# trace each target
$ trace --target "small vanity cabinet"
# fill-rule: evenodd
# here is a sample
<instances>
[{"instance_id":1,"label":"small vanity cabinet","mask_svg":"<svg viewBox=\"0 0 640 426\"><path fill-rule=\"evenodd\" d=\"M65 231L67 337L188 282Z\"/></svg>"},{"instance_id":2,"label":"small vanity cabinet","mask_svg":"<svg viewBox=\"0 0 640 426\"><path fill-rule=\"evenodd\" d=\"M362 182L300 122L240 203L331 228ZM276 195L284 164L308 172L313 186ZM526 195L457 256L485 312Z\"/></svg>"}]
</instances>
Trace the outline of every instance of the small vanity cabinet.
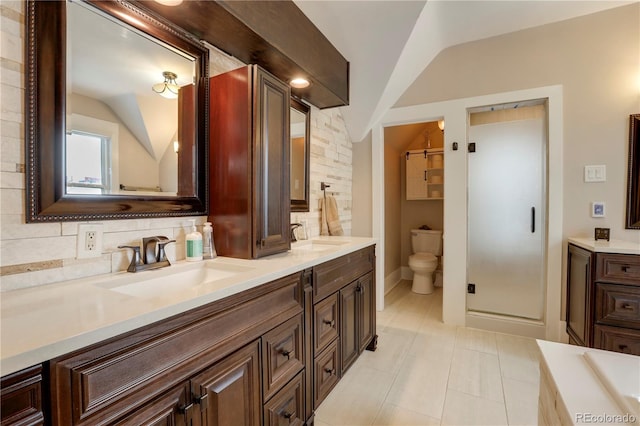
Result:
<instances>
[{"instance_id":1,"label":"small vanity cabinet","mask_svg":"<svg viewBox=\"0 0 640 426\"><path fill-rule=\"evenodd\" d=\"M625 353L640 355L640 254L633 253L633 247L625 253L615 253L616 244L603 243L590 245L576 239L573 244L571 239L568 249L567 278L567 305L566 310L567 330L572 344ZM640 252L640 244L636 249Z\"/></svg>"},{"instance_id":2,"label":"small vanity cabinet","mask_svg":"<svg viewBox=\"0 0 640 426\"><path fill-rule=\"evenodd\" d=\"M219 255L250 259L286 251L290 248L290 182L289 178L290 132L290 87L256 65L250 65L210 78L210 219L213 224L216 249Z\"/></svg>"}]
</instances>

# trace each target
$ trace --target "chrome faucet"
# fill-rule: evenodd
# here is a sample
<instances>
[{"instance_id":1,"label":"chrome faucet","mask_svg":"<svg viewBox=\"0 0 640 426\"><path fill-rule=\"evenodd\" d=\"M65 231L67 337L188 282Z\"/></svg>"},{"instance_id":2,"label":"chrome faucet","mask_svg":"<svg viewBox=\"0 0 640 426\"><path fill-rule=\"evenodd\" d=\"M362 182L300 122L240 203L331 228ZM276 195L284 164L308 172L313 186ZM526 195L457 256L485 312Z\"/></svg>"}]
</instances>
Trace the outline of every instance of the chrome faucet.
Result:
<instances>
[{"instance_id":1,"label":"chrome faucet","mask_svg":"<svg viewBox=\"0 0 640 426\"><path fill-rule=\"evenodd\" d=\"M130 246L126 245L118 246L118 248L129 248L133 250L133 256L130 264L127 270L129 272L135 272L160 268L170 266L170 262L166 256L165 245L176 241L163 236L143 237L142 244L142 256L141 253L141 248L138 246Z\"/></svg>"},{"instance_id":2,"label":"chrome faucet","mask_svg":"<svg viewBox=\"0 0 640 426\"><path fill-rule=\"evenodd\" d=\"M297 241L294 230L303 225L300 223L292 223L290 224L291 230L290 238L291 242L295 242Z\"/></svg>"}]
</instances>

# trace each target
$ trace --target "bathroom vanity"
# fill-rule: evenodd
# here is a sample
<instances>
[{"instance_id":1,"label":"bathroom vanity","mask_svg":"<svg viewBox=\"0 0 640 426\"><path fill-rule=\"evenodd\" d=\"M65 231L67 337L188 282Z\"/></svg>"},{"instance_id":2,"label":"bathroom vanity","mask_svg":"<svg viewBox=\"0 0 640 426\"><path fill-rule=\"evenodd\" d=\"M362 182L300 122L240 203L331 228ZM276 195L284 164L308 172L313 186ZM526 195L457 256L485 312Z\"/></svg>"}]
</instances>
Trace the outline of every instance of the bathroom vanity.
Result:
<instances>
[{"instance_id":1,"label":"bathroom vanity","mask_svg":"<svg viewBox=\"0 0 640 426\"><path fill-rule=\"evenodd\" d=\"M373 239L345 237L327 237L295 244L291 251L258 260L222 258L196 263L180 262L162 270L137 273L121 273L7 293L2 297L2 402L2 424L156 424L233 425L312 424L314 411L365 347L375 350L375 248Z\"/></svg>"},{"instance_id":2,"label":"bathroom vanity","mask_svg":"<svg viewBox=\"0 0 640 426\"><path fill-rule=\"evenodd\" d=\"M567 269L567 299L566 312L567 332L572 344L632 354L640 356L640 244L623 241L596 241L586 238L569 238Z\"/></svg>"}]
</instances>

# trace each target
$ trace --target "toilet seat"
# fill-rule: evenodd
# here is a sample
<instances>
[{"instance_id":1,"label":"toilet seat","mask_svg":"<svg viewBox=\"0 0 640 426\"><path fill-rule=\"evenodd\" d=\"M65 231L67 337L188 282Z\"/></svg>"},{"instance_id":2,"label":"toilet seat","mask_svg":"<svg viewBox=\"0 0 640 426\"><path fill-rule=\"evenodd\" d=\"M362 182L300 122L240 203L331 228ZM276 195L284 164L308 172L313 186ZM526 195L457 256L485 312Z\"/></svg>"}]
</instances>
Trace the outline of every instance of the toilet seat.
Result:
<instances>
[{"instance_id":1,"label":"toilet seat","mask_svg":"<svg viewBox=\"0 0 640 426\"><path fill-rule=\"evenodd\" d=\"M430 253L417 253L409 256L409 265L412 266L425 268L432 267L436 267L438 262L437 258L434 254Z\"/></svg>"}]
</instances>

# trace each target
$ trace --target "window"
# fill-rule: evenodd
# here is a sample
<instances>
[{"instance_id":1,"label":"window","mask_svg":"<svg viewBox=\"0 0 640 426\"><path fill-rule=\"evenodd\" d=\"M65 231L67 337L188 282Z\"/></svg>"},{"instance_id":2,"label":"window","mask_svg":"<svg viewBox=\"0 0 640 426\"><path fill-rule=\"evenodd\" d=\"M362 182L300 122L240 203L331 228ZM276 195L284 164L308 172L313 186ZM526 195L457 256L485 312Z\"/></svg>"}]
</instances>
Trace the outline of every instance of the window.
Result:
<instances>
[{"instance_id":1,"label":"window","mask_svg":"<svg viewBox=\"0 0 640 426\"><path fill-rule=\"evenodd\" d=\"M66 138L66 194L102 194L111 192L111 156L110 139L105 136L76 131L72 131Z\"/></svg>"}]
</instances>

